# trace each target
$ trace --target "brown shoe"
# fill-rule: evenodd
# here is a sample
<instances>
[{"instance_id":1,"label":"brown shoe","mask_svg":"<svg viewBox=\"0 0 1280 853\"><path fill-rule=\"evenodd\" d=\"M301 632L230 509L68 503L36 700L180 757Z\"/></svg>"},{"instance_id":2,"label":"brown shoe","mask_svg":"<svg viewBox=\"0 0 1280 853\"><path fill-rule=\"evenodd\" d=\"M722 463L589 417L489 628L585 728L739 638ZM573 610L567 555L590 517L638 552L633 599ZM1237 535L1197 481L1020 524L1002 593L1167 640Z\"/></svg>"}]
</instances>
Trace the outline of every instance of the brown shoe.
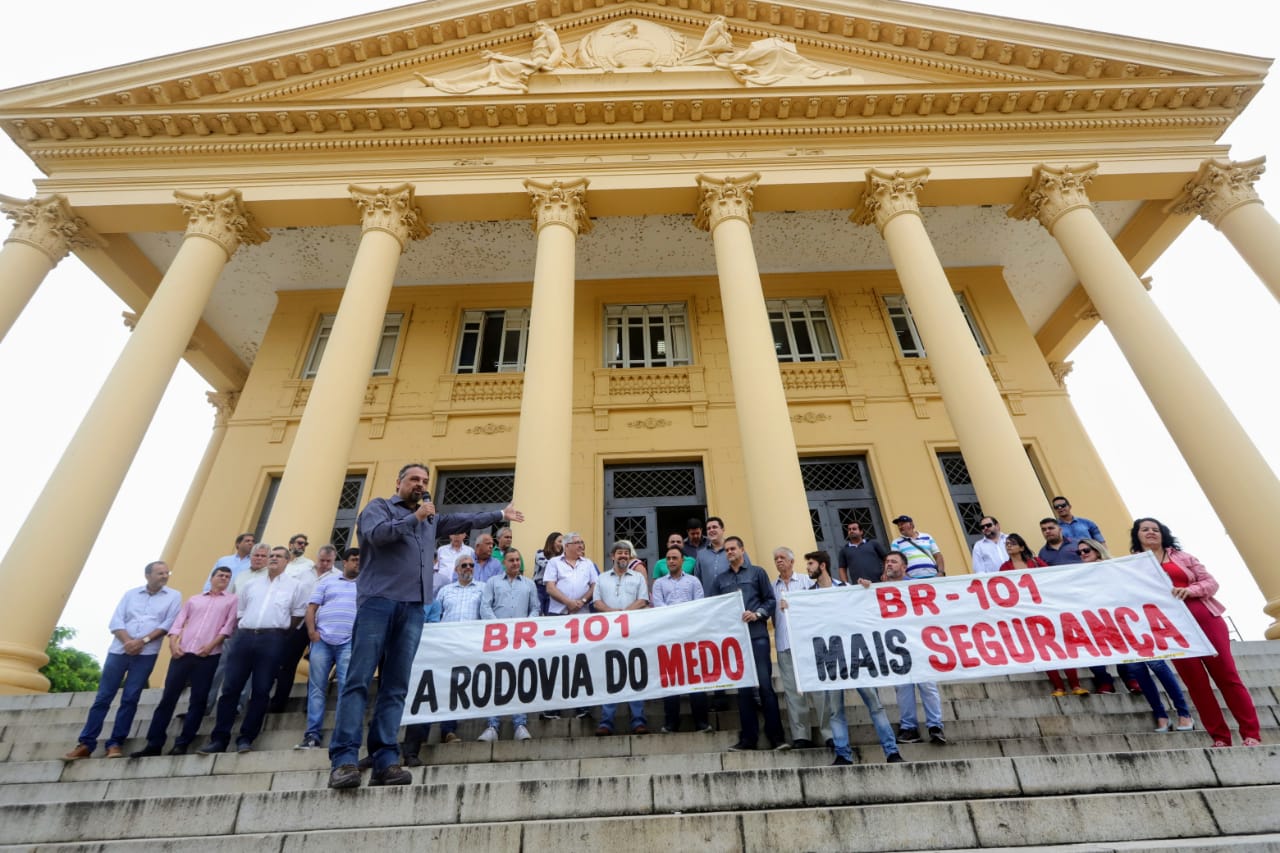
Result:
<instances>
[{"instance_id":1,"label":"brown shoe","mask_svg":"<svg viewBox=\"0 0 1280 853\"><path fill-rule=\"evenodd\" d=\"M92 752L85 744L78 744L74 749L64 755L64 759L70 761L91 757Z\"/></svg>"},{"instance_id":2,"label":"brown shoe","mask_svg":"<svg viewBox=\"0 0 1280 853\"><path fill-rule=\"evenodd\" d=\"M109 759L118 758L123 758L123 753L121 747L117 746L108 746L105 753L105 757Z\"/></svg>"},{"instance_id":3,"label":"brown shoe","mask_svg":"<svg viewBox=\"0 0 1280 853\"><path fill-rule=\"evenodd\" d=\"M397 764L392 764L380 773L376 771L370 776L369 787L408 785L412 783L412 776L410 772Z\"/></svg>"}]
</instances>

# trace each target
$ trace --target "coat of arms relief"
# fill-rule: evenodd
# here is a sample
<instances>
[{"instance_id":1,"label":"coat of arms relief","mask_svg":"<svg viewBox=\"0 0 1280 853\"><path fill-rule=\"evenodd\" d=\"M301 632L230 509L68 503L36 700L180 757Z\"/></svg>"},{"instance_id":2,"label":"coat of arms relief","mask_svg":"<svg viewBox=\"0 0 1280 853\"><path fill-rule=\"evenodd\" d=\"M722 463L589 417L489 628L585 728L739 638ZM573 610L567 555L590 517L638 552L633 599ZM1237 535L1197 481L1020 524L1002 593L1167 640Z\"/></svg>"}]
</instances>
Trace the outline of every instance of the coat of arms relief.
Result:
<instances>
[{"instance_id":1,"label":"coat of arms relief","mask_svg":"<svg viewBox=\"0 0 1280 853\"><path fill-rule=\"evenodd\" d=\"M743 47L735 45L723 15L713 18L697 45L680 32L650 20L633 18L616 21L585 35L575 46L566 47L554 29L544 22L536 23L536 38L527 58L485 50L482 66L447 76L415 75L425 87L447 94L479 94L528 93L531 79L541 75L573 77L640 72L688 71L719 69L726 71L740 84L751 88L814 82L822 78L837 77L844 83L859 81L852 69L827 66L803 57L792 42L776 37L757 40Z\"/></svg>"}]
</instances>

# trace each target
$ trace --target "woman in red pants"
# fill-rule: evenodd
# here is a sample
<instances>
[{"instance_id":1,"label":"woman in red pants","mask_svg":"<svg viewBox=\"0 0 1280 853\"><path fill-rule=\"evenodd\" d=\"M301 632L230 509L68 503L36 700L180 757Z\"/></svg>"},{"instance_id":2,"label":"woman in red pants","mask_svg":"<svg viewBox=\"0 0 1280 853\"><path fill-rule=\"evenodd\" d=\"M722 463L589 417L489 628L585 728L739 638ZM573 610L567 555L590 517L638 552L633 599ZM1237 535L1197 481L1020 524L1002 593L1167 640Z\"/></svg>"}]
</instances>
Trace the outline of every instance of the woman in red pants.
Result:
<instances>
[{"instance_id":1,"label":"woman in red pants","mask_svg":"<svg viewBox=\"0 0 1280 853\"><path fill-rule=\"evenodd\" d=\"M1216 684L1236 721L1244 746L1261 745L1258 716L1251 698L1238 673L1231 651L1227 628L1222 617L1225 608L1213 596L1220 586L1195 557L1182 550L1167 526L1152 517L1135 520L1131 530L1131 552L1138 553L1145 550L1153 554L1173 583L1173 596L1183 600L1216 651L1216 656L1195 658L1175 658L1172 662L1187 689L1207 731L1214 740L1213 747L1232 746L1232 735L1214 694L1210 679Z\"/></svg>"}]
</instances>

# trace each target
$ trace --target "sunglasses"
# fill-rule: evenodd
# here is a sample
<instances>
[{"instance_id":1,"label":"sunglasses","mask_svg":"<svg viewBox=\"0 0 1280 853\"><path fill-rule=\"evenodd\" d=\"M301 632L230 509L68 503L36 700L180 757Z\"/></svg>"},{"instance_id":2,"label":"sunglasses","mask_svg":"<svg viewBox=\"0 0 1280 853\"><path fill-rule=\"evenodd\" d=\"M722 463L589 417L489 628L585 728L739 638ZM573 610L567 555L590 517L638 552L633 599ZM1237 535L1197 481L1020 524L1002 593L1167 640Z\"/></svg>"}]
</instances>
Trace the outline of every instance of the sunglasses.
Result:
<instances>
[{"instance_id":1,"label":"sunglasses","mask_svg":"<svg viewBox=\"0 0 1280 853\"><path fill-rule=\"evenodd\" d=\"M1077 554L1087 554L1094 553L1094 549L1087 546L1082 546L1077 549Z\"/></svg>"},{"instance_id":2,"label":"sunglasses","mask_svg":"<svg viewBox=\"0 0 1280 853\"><path fill-rule=\"evenodd\" d=\"M458 563L457 566L459 568L469 567L474 568L476 564L467 562L465 563Z\"/></svg>"},{"instance_id":3,"label":"sunglasses","mask_svg":"<svg viewBox=\"0 0 1280 853\"><path fill-rule=\"evenodd\" d=\"M1069 506L1069 504L1055 504L1054 503L1053 508L1057 509L1061 509L1065 508Z\"/></svg>"},{"instance_id":4,"label":"sunglasses","mask_svg":"<svg viewBox=\"0 0 1280 853\"><path fill-rule=\"evenodd\" d=\"M986 529L993 528L995 525L991 523L985 523L980 525L980 528L985 530Z\"/></svg>"}]
</instances>

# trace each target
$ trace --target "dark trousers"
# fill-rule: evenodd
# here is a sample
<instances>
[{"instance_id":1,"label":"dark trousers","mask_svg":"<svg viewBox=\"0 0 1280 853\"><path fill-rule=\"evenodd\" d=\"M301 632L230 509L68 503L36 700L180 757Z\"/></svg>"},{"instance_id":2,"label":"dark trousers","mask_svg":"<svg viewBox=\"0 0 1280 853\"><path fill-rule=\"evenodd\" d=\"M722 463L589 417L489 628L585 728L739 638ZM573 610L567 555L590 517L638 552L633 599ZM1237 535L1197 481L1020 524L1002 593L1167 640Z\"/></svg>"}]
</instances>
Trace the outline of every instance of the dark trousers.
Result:
<instances>
[{"instance_id":1,"label":"dark trousers","mask_svg":"<svg viewBox=\"0 0 1280 853\"><path fill-rule=\"evenodd\" d=\"M153 715L146 737L148 747L159 749L164 746L167 736L167 729L183 690L190 685L190 699L181 732L175 740L175 745L186 746L194 741L203 717L213 679L221 658L220 654L203 657L190 653L171 659L161 699Z\"/></svg>"},{"instance_id":2,"label":"dark trousers","mask_svg":"<svg viewBox=\"0 0 1280 853\"><path fill-rule=\"evenodd\" d=\"M688 694L695 731L708 723L709 719L708 711L709 705L706 693L698 693ZM674 732L679 730L680 724L680 704L682 697L678 695L672 695L663 698L665 727Z\"/></svg>"},{"instance_id":3,"label":"dark trousers","mask_svg":"<svg viewBox=\"0 0 1280 853\"><path fill-rule=\"evenodd\" d=\"M241 628L236 634L236 642L227 656L223 687L218 700L215 724L210 736L210 743L228 745L241 692L247 682L252 682L252 693L245 712L237 742L251 744L260 732L267 709L269 692L278 668L286 637L286 630L255 631Z\"/></svg>"},{"instance_id":4,"label":"dark trousers","mask_svg":"<svg viewBox=\"0 0 1280 853\"><path fill-rule=\"evenodd\" d=\"M767 633L752 637L752 649L757 671L760 702L765 722L765 734L774 746L784 742L785 738L781 722L777 697L772 685L772 666L770 656L770 642ZM749 687L738 690L738 704L741 728L740 742L755 747L759 736L759 727L754 696L756 688Z\"/></svg>"},{"instance_id":5,"label":"dark trousers","mask_svg":"<svg viewBox=\"0 0 1280 853\"><path fill-rule=\"evenodd\" d=\"M300 626L296 629L289 631L284 644L274 682L274 690L269 705L269 710L274 713L283 712L287 706L299 663L310 645L309 636L304 626Z\"/></svg>"}]
</instances>

